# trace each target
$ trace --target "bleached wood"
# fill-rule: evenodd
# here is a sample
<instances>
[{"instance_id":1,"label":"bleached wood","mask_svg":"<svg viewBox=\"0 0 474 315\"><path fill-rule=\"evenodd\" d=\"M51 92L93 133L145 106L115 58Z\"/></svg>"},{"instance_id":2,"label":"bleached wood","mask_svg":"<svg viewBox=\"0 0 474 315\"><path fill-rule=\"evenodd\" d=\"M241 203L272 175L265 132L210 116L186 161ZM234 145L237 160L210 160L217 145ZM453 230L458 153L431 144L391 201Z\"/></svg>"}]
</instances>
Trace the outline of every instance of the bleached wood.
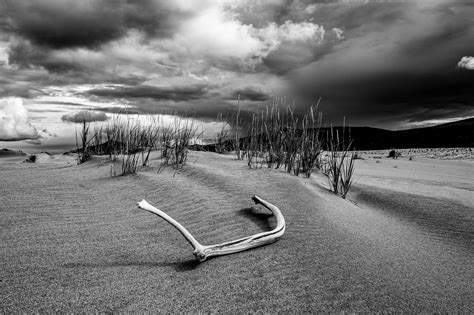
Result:
<instances>
[{"instance_id":1,"label":"bleached wood","mask_svg":"<svg viewBox=\"0 0 474 315\"><path fill-rule=\"evenodd\" d=\"M253 248L275 242L280 237L284 234L285 228L285 220L279 208L255 195L252 198L256 204L260 204L270 210L275 217L277 222L276 226L273 230L256 234L224 243L212 245L203 245L199 243L187 229L178 222L162 211L149 204L145 199L138 203L139 208L150 212L162 218L176 228L191 245L194 249L193 253L198 260L202 262L210 257L230 254L235 253Z\"/></svg>"}]
</instances>

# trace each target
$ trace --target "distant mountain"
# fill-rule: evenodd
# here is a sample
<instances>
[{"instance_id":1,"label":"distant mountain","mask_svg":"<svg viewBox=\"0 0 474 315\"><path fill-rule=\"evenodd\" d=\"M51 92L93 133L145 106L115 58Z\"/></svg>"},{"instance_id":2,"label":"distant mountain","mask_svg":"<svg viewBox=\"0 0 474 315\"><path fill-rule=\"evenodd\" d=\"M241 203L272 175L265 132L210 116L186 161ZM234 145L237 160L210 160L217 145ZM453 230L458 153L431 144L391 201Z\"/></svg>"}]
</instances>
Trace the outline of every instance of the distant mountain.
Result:
<instances>
[{"instance_id":1,"label":"distant mountain","mask_svg":"<svg viewBox=\"0 0 474 315\"><path fill-rule=\"evenodd\" d=\"M399 148L431 148L454 147L474 147L474 118L429 127L395 131L368 127L333 127L333 133L337 132L342 140L342 133L347 144L350 137L353 141L353 147L358 150L369 150ZM328 132L331 128L323 128L321 131L323 135Z\"/></svg>"}]
</instances>

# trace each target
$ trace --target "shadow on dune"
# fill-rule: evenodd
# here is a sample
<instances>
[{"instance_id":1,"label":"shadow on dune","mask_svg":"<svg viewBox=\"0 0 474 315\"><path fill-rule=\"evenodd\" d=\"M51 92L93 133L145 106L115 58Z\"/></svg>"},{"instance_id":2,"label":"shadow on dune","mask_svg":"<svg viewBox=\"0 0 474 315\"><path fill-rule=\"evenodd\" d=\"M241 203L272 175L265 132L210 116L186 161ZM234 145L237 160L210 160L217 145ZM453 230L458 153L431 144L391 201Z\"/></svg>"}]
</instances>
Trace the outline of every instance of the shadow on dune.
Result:
<instances>
[{"instance_id":1,"label":"shadow on dune","mask_svg":"<svg viewBox=\"0 0 474 315\"><path fill-rule=\"evenodd\" d=\"M272 221L273 215L267 211L258 209L259 208L252 207L248 208L241 209L237 211L237 215L248 219L257 225L263 231L268 231L272 229L272 227L270 223Z\"/></svg>"},{"instance_id":2,"label":"shadow on dune","mask_svg":"<svg viewBox=\"0 0 474 315\"><path fill-rule=\"evenodd\" d=\"M374 209L379 210L416 225L421 229L422 233L432 238L453 244L460 245L474 251L474 216L471 208L457 203L453 200L422 196L421 195L405 193L364 185L360 185L353 188L350 198L358 204L366 205Z\"/></svg>"},{"instance_id":3,"label":"shadow on dune","mask_svg":"<svg viewBox=\"0 0 474 315\"><path fill-rule=\"evenodd\" d=\"M196 259L190 259L178 262L164 262L136 261L117 261L98 263L68 263L61 266L64 268L103 268L126 267L145 267L149 268L164 267L170 267L174 268L178 272L184 272L196 269L201 263Z\"/></svg>"}]
</instances>

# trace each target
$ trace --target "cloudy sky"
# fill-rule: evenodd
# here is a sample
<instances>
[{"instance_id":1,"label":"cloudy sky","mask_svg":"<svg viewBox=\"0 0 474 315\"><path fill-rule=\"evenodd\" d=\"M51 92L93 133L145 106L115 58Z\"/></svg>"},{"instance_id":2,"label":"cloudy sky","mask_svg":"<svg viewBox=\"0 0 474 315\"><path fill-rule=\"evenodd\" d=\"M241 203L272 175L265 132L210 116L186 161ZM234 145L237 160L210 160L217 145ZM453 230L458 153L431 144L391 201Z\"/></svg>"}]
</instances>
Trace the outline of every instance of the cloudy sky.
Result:
<instances>
[{"instance_id":1,"label":"cloudy sky","mask_svg":"<svg viewBox=\"0 0 474 315\"><path fill-rule=\"evenodd\" d=\"M208 119L216 117L219 112L226 114L235 110L239 94L243 113L249 113L271 102L272 98L285 96L301 112L320 98L324 122L338 124L345 116L347 124L399 129L474 116L474 1L422 0L340 0L336 1L272 0L0 0L0 136L0 140L39 138L30 142L63 136L67 119L73 121L76 113L84 109L107 113L118 107L141 113L164 113L174 111L195 111L197 116ZM97 114L98 120L104 120L104 115Z\"/></svg>"}]
</instances>

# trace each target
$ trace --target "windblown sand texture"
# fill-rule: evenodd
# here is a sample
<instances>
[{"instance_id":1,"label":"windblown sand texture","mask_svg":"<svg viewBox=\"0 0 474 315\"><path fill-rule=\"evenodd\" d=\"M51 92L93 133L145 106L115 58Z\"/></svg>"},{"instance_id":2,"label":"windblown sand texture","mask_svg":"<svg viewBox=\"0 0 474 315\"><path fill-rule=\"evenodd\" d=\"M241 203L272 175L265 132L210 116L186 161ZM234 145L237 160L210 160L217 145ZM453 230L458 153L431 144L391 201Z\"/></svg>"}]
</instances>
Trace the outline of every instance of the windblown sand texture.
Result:
<instances>
[{"instance_id":1,"label":"windblown sand texture","mask_svg":"<svg viewBox=\"0 0 474 315\"><path fill-rule=\"evenodd\" d=\"M177 172L167 168L158 175L154 166L133 176L110 178L110 165L105 158L96 158L82 165L74 165L62 159L44 159L47 163L24 164L14 163L0 164L1 214L0 218L1 230L0 312L44 311L91 312L183 312L212 311L229 312L322 311L326 312L353 311L474 312L473 292L474 246L474 170L472 161L460 161L368 159L357 161L354 187L346 201L328 191L325 177L319 173L308 179L265 168L250 171L244 161L236 161L233 156L192 151L185 168ZM219 243L273 228L274 220L264 208L253 206L251 198L255 193L279 207L286 219L286 234L277 243L236 254L215 258L200 264L192 257L192 248L174 228L159 218L138 209L135 202L145 199L183 224L203 244Z\"/></svg>"}]
</instances>

